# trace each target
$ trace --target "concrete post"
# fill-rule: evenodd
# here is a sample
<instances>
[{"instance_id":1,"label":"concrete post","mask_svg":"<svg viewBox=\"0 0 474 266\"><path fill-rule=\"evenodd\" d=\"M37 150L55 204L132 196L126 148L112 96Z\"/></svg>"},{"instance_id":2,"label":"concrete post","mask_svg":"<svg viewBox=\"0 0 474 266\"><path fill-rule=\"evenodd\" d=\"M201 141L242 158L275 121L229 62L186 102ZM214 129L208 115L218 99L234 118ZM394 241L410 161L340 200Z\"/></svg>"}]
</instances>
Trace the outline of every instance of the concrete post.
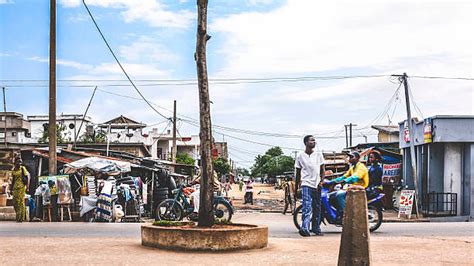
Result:
<instances>
[{"instance_id":1,"label":"concrete post","mask_svg":"<svg viewBox=\"0 0 474 266\"><path fill-rule=\"evenodd\" d=\"M343 226L339 253L338 266L359 265L370 265L369 233L368 220L368 215L366 194L364 189L358 190L361 188L355 188L348 191L346 197L346 206L344 211Z\"/></svg>"}]
</instances>

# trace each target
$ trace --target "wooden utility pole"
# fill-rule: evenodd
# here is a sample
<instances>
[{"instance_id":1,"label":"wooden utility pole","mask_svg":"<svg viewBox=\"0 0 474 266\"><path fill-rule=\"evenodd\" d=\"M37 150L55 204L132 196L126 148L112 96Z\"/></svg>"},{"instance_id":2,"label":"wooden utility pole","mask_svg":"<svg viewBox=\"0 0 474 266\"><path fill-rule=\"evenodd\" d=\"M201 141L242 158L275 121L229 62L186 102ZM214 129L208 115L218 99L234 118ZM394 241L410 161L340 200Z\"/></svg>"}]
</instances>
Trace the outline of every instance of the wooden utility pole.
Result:
<instances>
[{"instance_id":1,"label":"wooden utility pole","mask_svg":"<svg viewBox=\"0 0 474 266\"><path fill-rule=\"evenodd\" d=\"M412 175L414 180L415 192L415 201L416 217L419 218L419 207L418 186L418 182L416 165L415 146L415 139L413 126L413 122L411 114L411 108L410 103L408 85L406 72L403 75L399 76L404 85L405 93L406 104L407 114L407 120L409 132L410 140L410 155L411 159Z\"/></svg>"},{"instance_id":2,"label":"wooden utility pole","mask_svg":"<svg viewBox=\"0 0 474 266\"><path fill-rule=\"evenodd\" d=\"M177 149L176 136L177 130L176 123L177 125L176 114L176 108L177 110L176 104L176 100L174 100L173 118L173 134L172 151L172 162L175 163L176 163Z\"/></svg>"},{"instance_id":3,"label":"wooden utility pole","mask_svg":"<svg viewBox=\"0 0 474 266\"><path fill-rule=\"evenodd\" d=\"M347 128L349 125L344 125L345 129L345 136L346 144L346 148L349 147L348 137L348 133Z\"/></svg>"},{"instance_id":4,"label":"wooden utility pole","mask_svg":"<svg viewBox=\"0 0 474 266\"><path fill-rule=\"evenodd\" d=\"M57 175L57 157L56 150L57 146L56 125L56 0L50 0L50 42L49 75L49 129L48 133L49 147L49 175Z\"/></svg>"},{"instance_id":5,"label":"wooden utility pole","mask_svg":"<svg viewBox=\"0 0 474 266\"><path fill-rule=\"evenodd\" d=\"M208 78L207 74L206 51L206 45L210 37L207 33L207 12L208 0L197 0L198 9L197 34L196 50L195 57L197 68L199 95L200 117L200 138L201 160L201 167L200 202L198 226L205 227L211 227L214 223L214 218L212 206L213 200L213 167L211 157L211 143L212 137Z\"/></svg>"},{"instance_id":6,"label":"wooden utility pole","mask_svg":"<svg viewBox=\"0 0 474 266\"><path fill-rule=\"evenodd\" d=\"M5 87L2 87L3 92L4 110L4 143L5 149L7 146L7 121L6 104L6 94Z\"/></svg>"}]
</instances>

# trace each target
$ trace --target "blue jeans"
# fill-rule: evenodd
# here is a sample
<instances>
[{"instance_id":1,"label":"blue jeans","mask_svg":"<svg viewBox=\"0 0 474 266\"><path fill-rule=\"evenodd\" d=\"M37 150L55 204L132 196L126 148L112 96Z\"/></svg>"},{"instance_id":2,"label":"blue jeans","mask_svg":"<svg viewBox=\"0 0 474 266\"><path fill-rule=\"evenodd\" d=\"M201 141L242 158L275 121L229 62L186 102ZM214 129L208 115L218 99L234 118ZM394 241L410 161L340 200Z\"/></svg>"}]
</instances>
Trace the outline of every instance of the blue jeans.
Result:
<instances>
[{"instance_id":1,"label":"blue jeans","mask_svg":"<svg viewBox=\"0 0 474 266\"><path fill-rule=\"evenodd\" d=\"M339 210L338 208L339 213L343 213L344 210L346 205L346 195L347 191L342 189L341 189L336 192L336 200L338 204L339 208Z\"/></svg>"},{"instance_id":2,"label":"blue jeans","mask_svg":"<svg viewBox=\"0 0 474 266\"><path fill-rule=\"evenodd\" d=\"M302 229L304 230L311 231L315 233L320 233L321 231L320 227L321 219L321 189L319 188L317 189L306 186L302 186ZM311 229L309 228L311 224Z\"/></svg>"}]
</instances>

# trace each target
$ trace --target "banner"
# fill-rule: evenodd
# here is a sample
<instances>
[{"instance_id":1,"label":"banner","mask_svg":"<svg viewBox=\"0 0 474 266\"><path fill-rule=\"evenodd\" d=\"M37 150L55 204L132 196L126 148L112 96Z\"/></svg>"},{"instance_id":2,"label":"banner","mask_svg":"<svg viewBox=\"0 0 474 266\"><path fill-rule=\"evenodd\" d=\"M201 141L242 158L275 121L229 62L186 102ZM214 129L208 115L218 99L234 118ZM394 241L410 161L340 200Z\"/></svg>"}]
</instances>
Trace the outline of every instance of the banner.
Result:
<instances>
[{"instance_id":1,"label":"banner","mask_svg":"<svg viewBox=\"0 0 474 266\"><path fill-rule=\"evenodd\" d=\"M394 164L385 164L383 165L383 169L382 180L383 184L398 185L400 181L401 169L401 163L398 163Z\"/></svg>"},{"instance_id":2,"label":"banner","mask_svg":"<svg viewBox=\"0 0 474 266\"><path fill-rule=\"evenodd\" d=\"M411 218L412 209L414 200L414 196L415 190L402 190L401 193L400 197L400 201L398 217L403 214L406 215L408 215L408 218Z\"/></svg>"}]
</instances>

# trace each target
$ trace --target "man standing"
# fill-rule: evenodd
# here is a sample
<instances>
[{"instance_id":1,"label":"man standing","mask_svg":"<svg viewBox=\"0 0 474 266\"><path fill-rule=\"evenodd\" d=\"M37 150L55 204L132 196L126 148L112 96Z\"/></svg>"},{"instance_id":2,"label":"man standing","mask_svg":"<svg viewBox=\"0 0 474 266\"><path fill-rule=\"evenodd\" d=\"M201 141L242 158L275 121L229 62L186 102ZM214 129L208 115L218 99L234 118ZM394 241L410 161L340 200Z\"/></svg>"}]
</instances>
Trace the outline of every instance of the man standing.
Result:
<instances>
[{"instance_id":1,"label":"man standing","mask_svg":"<svg viewBox=\"0 0 474 266\"><path fill-rule=\"evenodd\" d=\"M323 235L320 228L321 214L321 189L320 184L321 178L324 178L325 167L324 166L324 159L322 153L318 151L314 151L316 144L315 138L311 135L306 135L303 140L305 145L305 151L300 153L295 160L296 176L296 191L301 185L303 206L302 209L302 224L299 233L302 236L310 236L310 231L319 236Z\"/></svg>"}]
</instances>

